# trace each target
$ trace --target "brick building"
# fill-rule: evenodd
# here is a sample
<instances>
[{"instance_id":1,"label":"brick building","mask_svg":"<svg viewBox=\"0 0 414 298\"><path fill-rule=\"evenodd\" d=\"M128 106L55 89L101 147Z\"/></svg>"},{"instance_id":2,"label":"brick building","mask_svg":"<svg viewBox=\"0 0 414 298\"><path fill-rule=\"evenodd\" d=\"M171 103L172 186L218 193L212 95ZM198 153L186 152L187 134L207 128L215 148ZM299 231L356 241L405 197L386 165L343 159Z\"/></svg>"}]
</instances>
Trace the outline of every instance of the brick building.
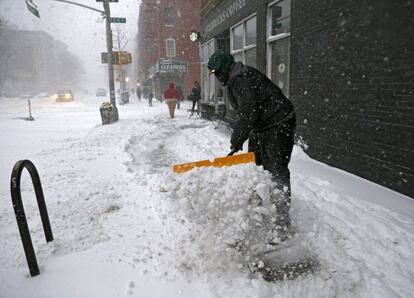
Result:
<instances>
[{"instance_id":1,"label":"brick building","mask_svg":"<svg viewBox=\"0 0 414 298\"><path fill-rule=\"evenodd\" d=\"M360 1L342 0L335 1L271 0L203 0L201 6L202 98L202 113L206 118L216 111L219 103L226 106L225 120L231 121L236 117L226 99L226 92L207 71L206 64L211 54L218 48L228 49L237 60L255 67L267 74L295 104L298 119L297 136L302 138L308 146L306 150L311 157L408 195L414 197L414 20L414 3L410 1L400 1L397 6L393 0L364 0Z\"/></svg>"},{"instance_id":2,"label":"brick building","mask_svg":"<svg viewBox=\"0 0 414 298\"><path fill-rule=\"evenodd\" d=\"M194 81L199 81L200 75L199 48L199 43L192 42L189 37L192 30L198 30L200 21L200 0L141 0L138 24L138 76L141 84L152 88L156 98L161 98L164 90L170 81L181 86L185 95L190 93Z\"/></svg>"}]
</instances>

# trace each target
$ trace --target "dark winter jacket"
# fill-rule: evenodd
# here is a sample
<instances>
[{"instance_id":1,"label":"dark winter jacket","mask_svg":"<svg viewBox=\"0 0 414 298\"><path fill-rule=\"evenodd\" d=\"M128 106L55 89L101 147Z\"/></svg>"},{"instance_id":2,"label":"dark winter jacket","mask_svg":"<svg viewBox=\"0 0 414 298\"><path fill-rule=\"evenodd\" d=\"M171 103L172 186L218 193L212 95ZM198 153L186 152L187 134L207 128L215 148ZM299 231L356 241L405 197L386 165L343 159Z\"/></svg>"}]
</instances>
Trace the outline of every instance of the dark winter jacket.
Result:
<instances>
[{"instance_id":1,"label":"dark winter jacket","mask_svg":"<svg viewBox=\"0 0 414 298\"><path fill-rule=\"evenodd\" d=\"M193 87L192 90L191 97L192 101L199 101L201 98L201 88L199 87Z\"/></svg>"},{"instance_id":2,"label":"dark winter jacket","mask_svg":"<svg viewBox=\"0 0 414 298\"><path fill-rule=\"evenodd\" d=\"M164 91L164 98L167 99L177 99L178 101L179 97L180 99L179 94L173 83L169 83L169 84L168 88Z\"/></svg>"},{"instance_id":3,"label":"dark winter jacket","mask_svg":"<svg viewBox=\"0 0 414 298\"><path fill-rule=\"evenodd\" d=\"M237 112L239 116L239 120L233 125L233 132L231 138L231 144L240 148L248 138L251 131L254 130L259 132L274 128L287 121L295 116L293 105L290 100L286 98L279 87L263 74L254 68L238 62L231 65L229 79L227 85L227 92L230 103Z\"/></svg>"}]
</instances>

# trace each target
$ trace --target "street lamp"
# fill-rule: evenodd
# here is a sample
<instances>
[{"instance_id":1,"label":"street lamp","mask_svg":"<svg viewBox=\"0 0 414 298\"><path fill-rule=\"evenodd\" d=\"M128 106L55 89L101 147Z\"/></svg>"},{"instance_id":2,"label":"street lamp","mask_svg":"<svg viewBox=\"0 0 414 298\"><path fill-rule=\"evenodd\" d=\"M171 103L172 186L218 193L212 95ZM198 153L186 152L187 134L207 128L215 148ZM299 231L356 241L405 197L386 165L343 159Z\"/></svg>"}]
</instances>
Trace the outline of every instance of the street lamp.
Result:
<instances>
[{"instance_id":1,"label":"street lamp","mask_svg":"<svg viewBox=\"0 0 414 298\"><path fill-rule=\"evenodd\" d=\"M195 42L199 40L200 38L201 40L201 33L195 30L192 30L190 36L190 40L193 42Z\"/></svg>"}]
</instances>

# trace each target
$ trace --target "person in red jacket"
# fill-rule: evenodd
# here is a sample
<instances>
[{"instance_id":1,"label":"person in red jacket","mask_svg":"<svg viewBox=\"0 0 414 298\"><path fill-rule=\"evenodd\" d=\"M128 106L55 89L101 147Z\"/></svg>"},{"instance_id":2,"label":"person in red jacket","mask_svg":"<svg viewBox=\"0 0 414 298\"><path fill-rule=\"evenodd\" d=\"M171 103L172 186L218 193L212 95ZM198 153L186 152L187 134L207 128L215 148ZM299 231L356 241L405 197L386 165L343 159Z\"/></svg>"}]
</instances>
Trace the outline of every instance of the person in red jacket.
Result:
<instances>
[{"instance_id":1,"label":"person in red jacket","mask_svg":"<svg viewBox=\"0 0 414 298\"><path fill-rule=\"evenodd\" d=\"M170 82L168 87L164 92L164 97L168 106L171 118L174 118L174 114L176 105L179 98L179 94L177 90L172 82Z\"/></svg>"}]
</instances>

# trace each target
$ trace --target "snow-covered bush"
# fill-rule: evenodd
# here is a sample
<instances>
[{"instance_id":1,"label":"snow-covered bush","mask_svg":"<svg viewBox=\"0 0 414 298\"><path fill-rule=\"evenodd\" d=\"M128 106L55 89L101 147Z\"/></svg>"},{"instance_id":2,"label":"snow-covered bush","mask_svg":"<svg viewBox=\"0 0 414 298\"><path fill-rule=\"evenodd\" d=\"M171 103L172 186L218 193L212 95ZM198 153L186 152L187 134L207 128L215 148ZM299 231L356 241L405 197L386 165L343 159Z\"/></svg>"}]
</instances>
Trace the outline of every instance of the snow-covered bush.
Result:
<instances>
[{"instance_id":1,"label":"snow-covered bush","mask_svg":"<svg viewBox=\"0 0 414 298\"><path fill-rule=\"evenodd\" d=\"M170 192L171 199L183 209L184 216L190 224L188 232L182 240L180 248L184 267L188 268L199 267L206 269L213 267L218 268L241 267L253 260L255 255L267 247L269 242L278 241L274 226L276 209L272 202L277 196L279 192L271 178L270 173L253 164L248 164L230 167L218 168L209 167L197 168L182 174L174 174L168 177L166 187Z\"/></svg>"}]
</instances>

